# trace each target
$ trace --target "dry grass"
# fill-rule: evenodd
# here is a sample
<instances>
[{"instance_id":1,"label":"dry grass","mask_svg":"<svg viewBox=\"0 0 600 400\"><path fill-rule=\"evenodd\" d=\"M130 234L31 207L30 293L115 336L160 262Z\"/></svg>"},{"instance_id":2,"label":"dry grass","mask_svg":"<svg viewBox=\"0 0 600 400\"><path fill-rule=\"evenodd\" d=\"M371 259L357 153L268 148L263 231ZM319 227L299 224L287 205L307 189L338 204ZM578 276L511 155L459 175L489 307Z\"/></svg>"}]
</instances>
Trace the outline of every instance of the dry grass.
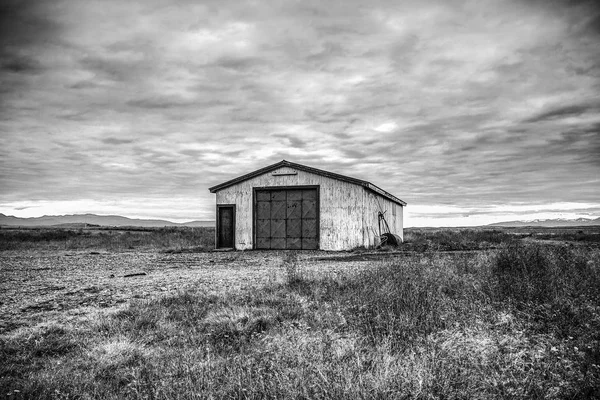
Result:
<instances>
[{"instance_id":1,"label":"dry grass","mask_svg":"<svg viewBox=\"0 0 600 400\"><path fill-rule=\"evenodd\" d=\"M78 229L56 228L28 228L24 229L8 228L0 228L0 251L13 250L108 250L113 251L136 250L160 250L174 252L184 252L205 251L214 248L214 228L202 227L191 228L185 227L170 227L166 228L92 228Z\"/></svg>"},{"instance_id":2,"label":"dry grass","mask_svg":"<svg viewBox=\"0 0 600 400\"><path fill-rule=\"evenodd\" d=\"M458 251L481 250L500 247L503 244L511 242L516 239L515 235L505 230L498 229L468 228L449 228L443 229L421 228L410 228L405 230L403 249L422 252L427 251Z\"/></svg>"},{"instance_id":3,"label":"dry grass","mask_svg":"<svg viewBox=\"0 0 600 400\"><path fill-rule=\"evenodd\" d=\"M518 244L511 240L495 249L477 252L386 254L378 261L362 261L368 268L330 268L334 263L318 252L319 262L311 254L290 252L278 254L278 278L260 285L224 292L190 289L154 299L136 299L124 307L78 323L41 325L17 330L0 337L0 396L15 398L185 399L202 398L353 398L478 399L501 398L533 399L596 398L600 396L600 252L595 248ZM267 253L249 253L247 261Z\"/></svg>"}]
</instances>

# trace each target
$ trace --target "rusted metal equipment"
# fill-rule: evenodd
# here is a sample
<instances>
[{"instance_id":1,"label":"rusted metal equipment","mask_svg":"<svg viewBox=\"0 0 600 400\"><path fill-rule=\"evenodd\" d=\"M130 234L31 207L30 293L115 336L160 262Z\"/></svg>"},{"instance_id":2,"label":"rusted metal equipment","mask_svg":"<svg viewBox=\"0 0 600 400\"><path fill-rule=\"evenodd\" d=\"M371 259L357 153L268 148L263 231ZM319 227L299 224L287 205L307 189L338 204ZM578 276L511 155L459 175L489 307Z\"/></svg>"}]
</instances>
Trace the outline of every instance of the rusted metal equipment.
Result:
<instances>
[{"instance_id":1,"label":"rusted metal equipment","mask_svg":"<svg viewBox=\"0 0 600 400\"><path fill-rule=\"evenodd\" d=\"M395 234L391 233L388 223L385 219L384 212L378 211L378 220L379 230L380 244L376 247L380 248L384 246L391 246L398 247L402 242L402 238ZM386 232L382 233L382 224L385 228Z\"/></svg>"}]
</instances>

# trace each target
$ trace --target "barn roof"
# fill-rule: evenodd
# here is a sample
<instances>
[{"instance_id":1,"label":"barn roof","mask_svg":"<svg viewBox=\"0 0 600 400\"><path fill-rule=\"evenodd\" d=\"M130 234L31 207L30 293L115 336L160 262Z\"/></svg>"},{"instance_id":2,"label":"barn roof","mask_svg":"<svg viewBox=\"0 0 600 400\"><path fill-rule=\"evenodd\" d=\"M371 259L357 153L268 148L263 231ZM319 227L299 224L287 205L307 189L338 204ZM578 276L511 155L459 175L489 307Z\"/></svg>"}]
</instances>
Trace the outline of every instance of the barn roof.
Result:
<instances>
[{"instance_id":1,"label":"barn roof","mask_svg":"<svg viewBox=\"0 0 600 400\"><path fill-rule=\"evenodd\" d=\"M406 202L399 199L391 194L367 181L342 175L295 163L284 160L277 163L249 173L209 188L209 192L213 193L236 184L282 167L288 167L307 172L347 182L362 186L402 206L406 206Z\"/></svg>"}]
</instances>

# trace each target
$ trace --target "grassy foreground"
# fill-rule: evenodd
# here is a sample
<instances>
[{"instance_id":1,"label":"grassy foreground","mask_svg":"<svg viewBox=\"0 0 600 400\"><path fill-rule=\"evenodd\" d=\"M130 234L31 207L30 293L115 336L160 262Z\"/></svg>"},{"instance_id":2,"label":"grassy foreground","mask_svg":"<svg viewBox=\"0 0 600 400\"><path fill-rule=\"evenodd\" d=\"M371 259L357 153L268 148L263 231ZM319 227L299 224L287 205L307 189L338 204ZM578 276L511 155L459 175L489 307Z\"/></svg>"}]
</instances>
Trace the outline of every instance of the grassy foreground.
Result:
<instances>
[{"instance_id":1,"label":"grassy foreground","mask_svg":"<svg viewBox=\"0 0 600 400\"><path fill-rule=\"evenodd\" d=\"M0 340L0 398L45 399L119 399L290 398L378 398L451 399L524 398L528 399L600 398L600 254L597 249L510 243L494 251L465 253L424 253L381 261L362 273L320 277L309 275L293 251L281 267L286 269L287 281L262 288L210 297L200 292L187 292L157 300L136 302L119 311L76 326L43 326L4 336Z\"/></svg>"}]
</instances>

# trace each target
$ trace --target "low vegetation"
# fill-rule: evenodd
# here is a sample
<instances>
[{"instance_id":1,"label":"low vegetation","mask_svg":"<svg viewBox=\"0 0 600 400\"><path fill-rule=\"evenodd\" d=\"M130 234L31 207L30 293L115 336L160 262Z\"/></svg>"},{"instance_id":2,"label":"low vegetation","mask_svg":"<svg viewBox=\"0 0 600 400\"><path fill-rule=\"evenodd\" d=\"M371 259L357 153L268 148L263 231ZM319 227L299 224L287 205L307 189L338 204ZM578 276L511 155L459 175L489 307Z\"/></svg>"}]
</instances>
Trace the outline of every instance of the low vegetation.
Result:
<instances>
[{"instance_id":1,"label":"low vegetation","mask_svg":"<svg viewBox=\"0 0 600 400\"><path fill-rule=\"evenodd\" d=\"M414 228L405 230L403 250L422 251L454 251L479 250L495 248L504 243L511 242L517 239L516 235L497 229L462 229L458 228L452 229L438 229Z\"/></svg>"},{"instance_id":2,"label":"low vegetation","mask_svg":"<svg viewBox=\"0 0 600 400\"><path fill-rule=\"evenodd\" d=\"M6 228L0 229L0 251L7 250L105 250L114 251L137 250L159 250L175 252L205 251L214 247L214 228L204 227L190 228L186 227L140 228L82 228L78 229L58 228Z\"/></svg>"},{"instance_id":3,"label":"low vegetation","mask_svg":"<svg viewBox=\"0 0 600 400\"><path fill-rule=\"evenodd\" d=\"M485 234L480 241L467 232L464 243L489 243L487 250L437 252L430 249L461 241L450 234L437 233L428 251L399 255L385 253L367 269L352 273L317 275L307 266L313 260L288 251L281 264L286 279L264 286L213 296L200 291L187 291L153 300L140 300L81 325L42 325L0 337L0 396L11 398L191 399L196 398L352 398L477 399L500 398L535 399L600 398L600 250L594 247L547 244L516 239L505 232Z\"/></svg>"},{"instance_id":4,"label":"low vegetation","mask_svg":"<svg viewBox=\"0 0 600 400\"><path fill-rule=\"evenodd\" d=\"M600 244L600 227L596 226L590 226L592 227L564 229L549 228L533 230L535 229L530 229L528 233L529 236L540 240L553 240L577 242L581 243Z\"/></svg>"},{"instance_id":5,"label":"low vegetation","mask_svg":"<svg viewBox=\"0 0 600 400\"><path fill-rule=\"evenodd\" d=\"M493 229L475 228L409 228L404 230L404 241L403 250L408 250L424 252L429 251L463 251L493 249L505 244L524 240L543 242L566 242L570 244L600 245L600 226L588 226L586 227L567 227L563 228L541 227L531 227L509 228L498 227Z\"/></svg>"}]
</instances>

